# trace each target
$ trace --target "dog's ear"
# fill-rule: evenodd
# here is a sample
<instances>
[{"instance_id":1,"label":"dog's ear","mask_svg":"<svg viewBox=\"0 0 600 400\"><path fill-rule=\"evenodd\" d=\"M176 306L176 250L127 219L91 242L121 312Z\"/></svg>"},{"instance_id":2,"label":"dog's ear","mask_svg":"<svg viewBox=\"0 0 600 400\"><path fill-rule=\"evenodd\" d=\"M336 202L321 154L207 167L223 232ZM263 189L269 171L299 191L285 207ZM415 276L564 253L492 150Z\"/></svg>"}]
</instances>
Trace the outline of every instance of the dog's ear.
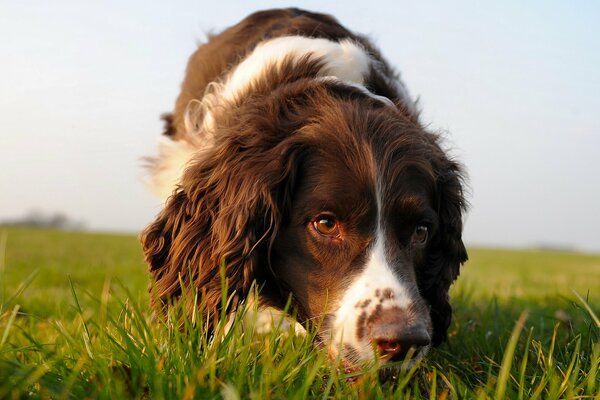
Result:
<instances>
[{"instance_id":1,"label":"dog's ear","mask_svg":"<svg viewBox=\"0 0 600 400\"><path fill-rule=\"evenodd\" d=\"M421 278L421 291L430 306L430 310L433 326L433 345L437 346L445 340L452 316L452 308L450 304L448 292L451 285L459 275L459 268L468 258L466 249L462 240L462 215L466 207L462 181L459 166L453 162L449 162L444 171L437 179L437 201L439 224L438 229L429 247L426 267Z\"/></svg>"},{"instance_id":2,"label":"dog's ear","mask_svg":"<svg viewBox=\"0 0 600 400\"><path fill-rule=\"evenodd\" d=\"M267 97L256 96L236 105L230 104L225 114L214 110L212 129L203 139L211 141L189 161L178 186L156 219L141 235L142 246L154 280L151 296L155 308L165 310L171 301L186 301L186 289L193 289L200 297L197 303L210 327L223 311L229 312L247 296L255 279L267 279L270 275L269 254L281 223L291 203L299 166L307 145L306 140L299 132L310 118L306 113L317 108L305 106L310 99L318 97L319 84L311 88L291 85L289 89L276 91ZM221 265L224 270L230 301L227 310L221 310L222 290ZM192 126L203 126L201 122L195 121L192 113ZM188 312L192 310L194 303L186 304ZM272 91L265 87L260 90Z\"/></svg>"},{"instance_id":3,"label":"dog's ear","mask_svg":"<svg viewBox=\"0 0 600 400\"><path fill-rule=\"evenodd\" d=\"M222 283L220 269L223 265L229 296L233 296L226 311L234 309L239 301L248 295L259 268L268 269L269 252L281 221L283 211L291 201L291 194L301 146L278 128L266 126L257 127L240 119L236 125L219 131L211 148L196 155L186 168L178 187L154 222L145 229L141 236L142 246L154 280L150 295L155 308L165 310L169 303L180 300L185 302L189 288L198 295L197 307L201 308L208 323L211 327L221 313ZM194 306L193 302L185 305L189 312Z\"/></svg>"},{"instance_id":4,"label":"dog's ear","mask_svg":"<svg viewBox=\"0 0 600 400\"><path fill-rule=\"evenodd\" d=\"M152 301L156 308L164 310L169 303L180 299L187 302L186 308L194 307L187 295L194 292L199 296L198 307L202 307L210 327L220 315L222 282L220 269L223 265L229 295L233 295L231 307L247 295L253 280L261 244L270 235L277 223L277 206L267 185L259 175L252 176L249 171L234 167L222 169L223 165L207 166L208 160L188 167L179 188L169 199L155 221L145 229L141 236L144 253L155 283L151 289ZM244 164L243 160L237 160L237 165Z\"/></svg>"}]
</instances>

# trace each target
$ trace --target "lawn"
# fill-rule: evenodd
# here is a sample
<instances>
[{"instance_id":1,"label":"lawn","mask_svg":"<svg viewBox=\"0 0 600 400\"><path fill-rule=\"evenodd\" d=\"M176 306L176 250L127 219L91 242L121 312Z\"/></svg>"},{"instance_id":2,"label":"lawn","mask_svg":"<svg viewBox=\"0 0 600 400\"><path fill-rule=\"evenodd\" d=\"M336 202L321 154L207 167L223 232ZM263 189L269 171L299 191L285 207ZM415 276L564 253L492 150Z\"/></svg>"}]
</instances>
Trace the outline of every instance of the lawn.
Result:
<instances>
[{"instance_id":1,"label":"lawn","mask_svg":"<svg viewBox=\"0 0 600 400\"><path fill-rule=\"evenodd\" d=\"M432 351L427 359L383 384L378 382L377 366L367 366L356 374L348 375L312 345L312 334L296 336L284 331L256 334L250 317L243 320L240 312L228 333L218 328L214 336L207 336L200 321L189 321L183 329L175 329L169 324L153 319L148 306L146 267L136 238L131 235L111 235L0 227L0 398L256 398L497 398L600 398L600 326L596 316L600 314L600 256L550 251L522 251L470 248L470 258L451 294L456 312L447 343Z\"/></svg>"}]
</instances>

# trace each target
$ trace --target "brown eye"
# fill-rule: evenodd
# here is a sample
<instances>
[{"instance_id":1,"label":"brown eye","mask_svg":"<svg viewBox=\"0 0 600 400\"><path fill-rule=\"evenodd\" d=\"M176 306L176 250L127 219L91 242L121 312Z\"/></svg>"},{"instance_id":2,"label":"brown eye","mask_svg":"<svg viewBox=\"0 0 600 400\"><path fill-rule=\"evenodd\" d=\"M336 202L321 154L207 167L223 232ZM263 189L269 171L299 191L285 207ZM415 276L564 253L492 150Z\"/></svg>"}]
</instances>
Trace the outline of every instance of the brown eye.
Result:
<instances>
[{"instance_id":1,"label":"brown eye","mask_svg":"<svg viewBox=\"0 0 600 400\"><path fill-rule=\"evenodd\" d=\"M413 232L412 243L415 245L424 245L426 242L428 238L428 227L424 225L418 225L415 229L414 234Z\"/></svg>"},{"instance_id":2,"label":"brown eye","mask_svg":"<svg viewBox=\"0 0 600 400\"><path fill-rule=\"evenodd\" d=\"M320 235L328 237L335 237L339 236L339 229L338 222L332 217L326 216L322 216L313 221L313 227Z\"/></svg>"}]
</instances>

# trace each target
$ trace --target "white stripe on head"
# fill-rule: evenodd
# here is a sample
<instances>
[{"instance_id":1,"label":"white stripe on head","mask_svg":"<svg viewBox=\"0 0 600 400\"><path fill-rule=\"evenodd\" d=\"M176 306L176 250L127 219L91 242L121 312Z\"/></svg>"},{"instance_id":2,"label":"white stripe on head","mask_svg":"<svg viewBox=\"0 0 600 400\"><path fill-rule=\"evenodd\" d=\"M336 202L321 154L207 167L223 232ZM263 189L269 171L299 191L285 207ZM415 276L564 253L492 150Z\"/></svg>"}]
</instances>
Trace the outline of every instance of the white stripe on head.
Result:
<instances>
[{"instance_id":1,"label":"white stripe on head","mask_svg":"<svg viewBox=\"0 0 600 400\"><path fill-rule=\"evenodd\" d=\"M372 346L368 337L359 337L358 330L365 326L365 319L372 315L377 309L387 309L391 308L408 309L414 302L410 291L393 270L389 263L385 248L385 237L382 225L382 210L379 183L376 190L377 208L377 226L375 240L370 252L364 269L353 281L341 300L339 309L335 313L332 339L335 350L342 348L343 344L347 344L357 351L361 359L370 359L373 355Z\"/></svg>"}]
</instances>

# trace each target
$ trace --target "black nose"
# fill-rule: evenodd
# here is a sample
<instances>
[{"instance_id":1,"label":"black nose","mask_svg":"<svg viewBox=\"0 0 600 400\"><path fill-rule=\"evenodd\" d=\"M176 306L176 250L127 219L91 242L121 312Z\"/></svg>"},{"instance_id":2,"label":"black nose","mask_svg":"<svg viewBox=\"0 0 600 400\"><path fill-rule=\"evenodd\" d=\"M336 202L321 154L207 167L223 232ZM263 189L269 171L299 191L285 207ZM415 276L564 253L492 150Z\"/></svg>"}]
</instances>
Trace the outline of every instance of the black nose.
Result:
<instances>
[{"instance_id":1,"label":"black nose","mask_svg":"<svg viewBox=\"0 0 600 400\"><path fill-rule=\"evenodd\" d=\"M380 356L396 361L405 358L411 349L414 349L412 354L416 355L419 349L430 344L431 342L430 336L425 326L421 324L412 324L408 323L400 311L394 310L394 312L386 312L371 325L371 339L375 346Z\"/></svg>"}]
</instances>

